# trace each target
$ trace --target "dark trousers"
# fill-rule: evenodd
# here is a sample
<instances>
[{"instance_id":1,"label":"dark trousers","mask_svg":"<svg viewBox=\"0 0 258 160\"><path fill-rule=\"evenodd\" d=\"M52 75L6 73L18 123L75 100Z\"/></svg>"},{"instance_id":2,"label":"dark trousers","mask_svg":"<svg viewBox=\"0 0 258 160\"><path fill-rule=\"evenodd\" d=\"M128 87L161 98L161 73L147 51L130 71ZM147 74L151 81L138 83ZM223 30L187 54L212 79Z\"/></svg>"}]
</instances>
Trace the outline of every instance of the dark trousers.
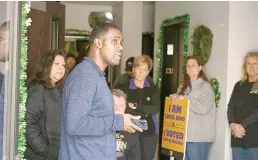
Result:
<instances>
[{"instance_id":1,"label":"dark trousers","mask_svg":"<svg viewBox=\"0 0 258 160\"><path fill-rule=\"evenodd\" d=\"M134 148L129 149L131 150L126 149L124 155L121 157L117 157L117 160L141 160L141 155L139 142L138 144L134 146Z\"/></svg>"},{"instance_id":2,"label":"dark trousers","mask_svg":"<svg viewBox=\"0 0 258 160\"><path fill-rule=\"evenodd\" d=\"M140 134L139 138L140 140L141 156L141 160L153 160L155 155L157 144L158 137L157 135L148 137L148 136Z\"/></svg>"}]
</instances>

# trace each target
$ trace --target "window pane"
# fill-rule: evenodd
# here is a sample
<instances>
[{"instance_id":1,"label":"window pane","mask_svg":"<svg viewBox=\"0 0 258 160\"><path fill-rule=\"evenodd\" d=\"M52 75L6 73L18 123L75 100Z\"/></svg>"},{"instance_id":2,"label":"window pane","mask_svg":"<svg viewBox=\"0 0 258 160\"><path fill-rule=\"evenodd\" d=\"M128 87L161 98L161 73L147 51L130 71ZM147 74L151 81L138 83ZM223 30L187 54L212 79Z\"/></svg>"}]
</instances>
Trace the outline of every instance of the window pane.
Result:
<instances>
[{"instance_id":1,"label":"window pane","mask_svg":"<svg viewBox=\"0 0 258 160\"><path fill-rule=\"evenodd\" d=\"M18 120L19 86L19 67L20 43L20 12L21 14L20 2L5 1L1 1L0 4L0 69L0 131L0 159L14 159L17 152L18 145L17 144L17 124Z\"/></svg>"},{"instance_id":2,"label":"window pane","mask_svg":"<svg viewBox=\"0 0 258 160\"><path fill-rule=\"evenodd\" d=\"M52 21L52 36L51 34L52 38L52 42L51 47L52 50L57 49L58 49L59 37L58 33L59 31L59 20L56 18L55 17Z\"/></svg>"},{"instance_id":3,"label":"window pane","mask_svg":"<svg viewBox=\"0 0 258 160\"><path fill-rule=\"evenodd\" d=\"M7 105L6 107L6 105L7 93L5 87L6 89L7 83L6 85L7 80L6 79L8 72L7 73L8 67L8 59L7 55L8 51L7 52L8 46L9 32L8 25L6 25L7 19L7 3L9 3L5 1L1 1L0 4L0 21L1 25L0 30L0 159L2 159L3 155L3 151L5 147L3 139L5 136L6 127L3 126L5 126L6 118L5 113Z\"/></svg>"}]
</instances>

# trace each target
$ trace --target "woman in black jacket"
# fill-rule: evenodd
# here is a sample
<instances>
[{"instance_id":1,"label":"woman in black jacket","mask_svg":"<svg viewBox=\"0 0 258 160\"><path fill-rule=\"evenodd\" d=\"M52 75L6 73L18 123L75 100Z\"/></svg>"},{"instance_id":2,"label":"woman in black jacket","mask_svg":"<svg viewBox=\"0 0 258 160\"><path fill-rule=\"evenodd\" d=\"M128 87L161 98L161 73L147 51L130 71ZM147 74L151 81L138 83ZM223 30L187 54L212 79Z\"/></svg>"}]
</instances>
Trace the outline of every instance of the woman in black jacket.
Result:
<instances>
[{"instance_id":1,"label":"woman in black jacket","mask_svg":"<svg viewBox=\"0 0 258 160\"><path fill-rule=\"evenodd\" d=\"M128 106L126 109L126 113L129 113L133 115L140 115L142 119L146 119L148 124L148 130L141 132L139 137L141 152L141 160L153 160L155 154L158 136L158 126L156 118L156 114L159 112L160 106L160 93L158 88L146 78L152 68L152 60L147 56L139 56L134 58L133 65L133 70L134 78L132 78L127 82L117 87L122 90L127 94L128 99Z\"/></svg>"},{"instance_id":2,"label":"woman in black jacket","mask_svg":"<svg viewBox=\"0 0 258 160\"><path fill-rule=\"evenodd\" d=\"M26 140L27 144L25 153L24 157L28 160L58 160L59 146L60 133L61 121L61 98L60 91L58 88L65 76L65 61L64 52L57 50L53 50L55 51L50 51L45 54L40 61L37 67L35 77L29 85L27 101L26 108Z\"/></svg>"},{"instance_id":3,"label":"woman in black jacket","mask_svg":"<svg viewBox=\"0 0 258 160\"><path fill-rule=\"evenodd\" d=\"M228 105L228 119L231 130L232 131L231 144L233 154L233 160L258 160L258 138L257 140L258 132L258 53L250 53L245 57L243 73L243 79L235 84L235 86L231 96L230 101Z\"/></svg>"}]
</instances>

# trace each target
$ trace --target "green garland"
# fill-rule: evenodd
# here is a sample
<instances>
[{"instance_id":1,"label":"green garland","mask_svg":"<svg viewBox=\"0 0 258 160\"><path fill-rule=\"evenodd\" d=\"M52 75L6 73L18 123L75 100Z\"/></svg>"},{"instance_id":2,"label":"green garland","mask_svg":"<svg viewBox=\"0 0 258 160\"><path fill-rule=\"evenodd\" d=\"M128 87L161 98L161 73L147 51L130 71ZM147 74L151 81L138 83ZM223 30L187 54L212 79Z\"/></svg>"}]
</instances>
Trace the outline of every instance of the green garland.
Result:
<instances>
[{"instance_id":1,"label":"green garland","mask_svg":"<svg viewBox=\"0 0 258 160\"><path fill-rule=\"evenodd\" d=\"M200 25L200 26L194 29L194 32L192 37L193 39L192 43L193 47L193 55L199 56L202 64L203 65L207 63L210 57L212 49L213 35L210 29L207 27L203 25Z\"/></svg>"},{"instance_id":2,"label":"green garland","mask_svg":"<svg viewBox=\"0 0 258 160\"><path fill-rule=\"evenodd\" d=\"M68 34L76 34L89 35L91 34L91 31L76 29L66 29L65 32L66 34L70 33Z\"/></svg>"},{"instance_id":3,"label":"green garland","mask_svg":"<svg viewBox=\"0 0 258 160\"><path fill-rule=\"evenodd\" d=\"M211 80L210 80L212 85L214 89L215 95L215 99L216 107L220 106L219 105L219 102L221 97L221 93L218 80L215 78L211 78Z\"/></svg>"},{"instance_id":4,"label":"green garland","mask_svg":"<svg viewBox=\"0 0 258 160\"><path fill-rule=\"evenodd\" d=\"M154 37L154 32L144 32L141 34L146 35L151 35L149 36Z\"/></svg>"},{"instance_id":5,"label":"green garland","mask_svg":"<svg viewBox=\"0 0 258 160\"><path fill-rule=\"evenodd\" d=\"M185 59L188 55L188 48L189 34L188 36L189 30L189 24L190 18L189 14L187 14L182 16L178 16L176 17L171 19L167 19L163 21L160 27L159 36L158 43L159 41L158 47L159 45L158 52L158 58L159 64L158 69L157 86L160 87L161 87L162 76L163 60L163 31L164 27L170 25L171 22L177 22L175 21L185 20L186 22L186 26L184 32L184 57Z\"/></svg>"},{"instance_id":6,"label":"green garland","mask_svg":"<svg viewBox=\"0 0 258 160\"><path fill-rule=\"evenodd\" d=\"M210 57L212 49L213 37L213 35L210 29L207 27L203 25L198 26L200 27L195 28L192 38L193 38L192 44L193 46L193 55L201 57L200 58L201 64L204 65L207 63ZM215 99L216 107L218 107L221 96L220 88L219 87L219 83L217 79L215 78L211 78L211 83L214 89Z\"/></svg>"},{"instance_id":7,"label":"green garland","mask_svg":"<svg viewBox=\"0 0 258 160\"><path fill-rule=\"evenodd\" d=\"M29 11L29 7L28 2L24 1L22 3L22 20L21 39L21 57L20 80L20 92L19 111L19 121L18 140L18 153L19 157L23 158L26 147L26 143L25 132L26 127L25 114L26 110L25 105L27 98L27 91L26 82L27 76L26 72L27 66L27 35L26 37L27 29L27 25L26 27L27 21L27 15Z\"/></svg>"}]
</instances>

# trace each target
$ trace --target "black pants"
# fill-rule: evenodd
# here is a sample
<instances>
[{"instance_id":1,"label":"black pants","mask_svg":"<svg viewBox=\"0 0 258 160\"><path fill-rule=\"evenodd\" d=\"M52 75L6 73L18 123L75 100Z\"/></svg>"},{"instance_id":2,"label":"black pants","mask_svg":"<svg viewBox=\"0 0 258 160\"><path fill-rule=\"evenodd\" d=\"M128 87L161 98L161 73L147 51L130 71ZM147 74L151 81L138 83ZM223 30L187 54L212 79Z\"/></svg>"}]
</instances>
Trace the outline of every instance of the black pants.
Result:
<instances>
[{"instance_id":1,"label":"black pants","mask_svg":"<svg viewBox=\"0 0 258 160\"><path fill-rule=\"evenodd\" d=\"M134 148L131 150L126 150L123 156L121 157L117 157L117 160L141 160L141 158L140 145L136 145L135 148Z\"/></svg>"},{"instance_id":2,"label":"black pants","mask_svg":"<svg viewBox=\"0 0 258 160\"><path fill-rule=\"evenodd\" d=\"M139 138L139 134L137 133L123 133L125 139L127 143L127 148L126 148L123 156L121 157L117 157L117 160L141 160L141 152Z\"/></svg>"},{"instance_id":3,"label":"black pants","mask_svg":"<svg viewBox=\"0 0 258 160\"><path fill-rule=\"evenodd\" d=\"M155 155L157 143L158 137L157 135L149 137L145 135L140 134L139 138L140 140L141 156L141 160L153 160Z\"/></svg>"}]
</instances>

